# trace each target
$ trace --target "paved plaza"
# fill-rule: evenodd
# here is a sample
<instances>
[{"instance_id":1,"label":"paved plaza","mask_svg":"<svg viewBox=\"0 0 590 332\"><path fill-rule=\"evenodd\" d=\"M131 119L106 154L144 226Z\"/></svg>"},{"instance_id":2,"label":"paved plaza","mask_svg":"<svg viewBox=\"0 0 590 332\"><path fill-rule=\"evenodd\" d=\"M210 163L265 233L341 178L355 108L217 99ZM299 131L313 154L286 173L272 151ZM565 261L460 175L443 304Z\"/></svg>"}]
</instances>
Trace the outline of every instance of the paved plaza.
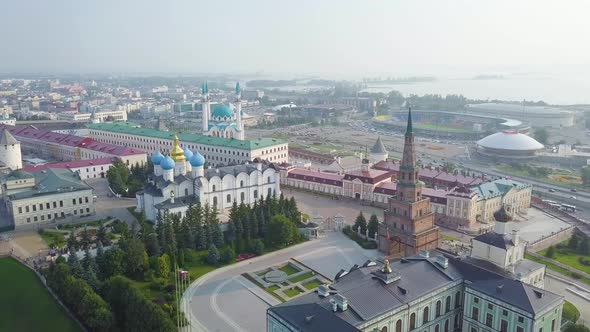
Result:
<instances>
[{"instance_id":1,"label":"paved plaza","mask_svg":"<svg viewBox=\"0 0 590 332\"><path fill-rule=\"evenodd\" d=\"M365 250L361 248L342 234L337 232L327 232L321 238L309 241L291 248L228 266L210 273L193 283L183 298L190 303L190 316L196 330L213 331L265 331L266 309L271 305L254 292L250 291L241 274L248 272L253 272L288 261L292 257L319 273L331 279L342 268L347 269L356 264L362 264L368 259L380 259L381 255L375 250Z\"/></svg>"},{"instance_id":2,"label":"paved plaza","mask_svg":"<svg viewBox=\"0 0 590 332\"><path fill-rule=\"evenodd\" d=\"M550 235L562 231L567 228L571 227L571 225L538 209L531 208L527 210L526 215L516 217L514 223L508 223L510 230L515 229L519 230L520 237L529 242L532 243Z\"/></svg>"}]
</instances>

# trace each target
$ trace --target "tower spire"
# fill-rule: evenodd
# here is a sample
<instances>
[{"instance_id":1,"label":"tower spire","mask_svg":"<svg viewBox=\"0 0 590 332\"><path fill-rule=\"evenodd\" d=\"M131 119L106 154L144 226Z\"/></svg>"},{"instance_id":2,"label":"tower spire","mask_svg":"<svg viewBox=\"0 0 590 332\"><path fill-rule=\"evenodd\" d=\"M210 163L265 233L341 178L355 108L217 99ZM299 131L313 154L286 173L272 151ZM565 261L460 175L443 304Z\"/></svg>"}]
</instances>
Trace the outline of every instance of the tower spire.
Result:
<instances>
[{"instance_id":1,"label":"tower spire","mask_svg":"<svg viewBox=\"0 0 590 332\"><path fill-rule=\"evenodd\" d=\"M411 106L408 101L408 119L406 131L405 135L412 135L413 133L413 126L412 119Z\"/></svg>"}]
</instances>

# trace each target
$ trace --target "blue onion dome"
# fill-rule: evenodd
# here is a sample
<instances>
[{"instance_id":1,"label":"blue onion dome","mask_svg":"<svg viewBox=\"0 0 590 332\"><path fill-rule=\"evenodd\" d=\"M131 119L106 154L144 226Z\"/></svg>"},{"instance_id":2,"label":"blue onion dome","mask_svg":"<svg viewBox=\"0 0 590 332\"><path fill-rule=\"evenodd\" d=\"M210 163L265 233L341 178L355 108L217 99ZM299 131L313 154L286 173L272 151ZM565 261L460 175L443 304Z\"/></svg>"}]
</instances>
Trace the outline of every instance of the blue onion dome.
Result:
<instances>
[{"instance_id":1,"label":"blue onion dome","mask_svg":"<svg viewBox=\"0 0 590 332\"><path fill-rule=\"evenodd\" d=\"M203 166L205 162L205 158L197 151L195 151L193 155L190 159L189 161L193 167L199 167Z\"/></svg>"},{"instance_id":2,"label":"blue onion dome","mask_svg":"<svg viewBox=\"0 0 590 332\"><path fill-rule=\"evenodd\" d=\"M154 165L160 165L160 164L165 157L164 156L159 150L158 152L152 155L151 160Z\"/></svg>"},{"instance_id":3,"label":"blue onion dome","mask_svg":"<svg viewBox=\"0 0 590 332\"><path fill-rule=\"evenodd\" d=\"M233 117L234 115L234 111L228 106L224 104L219 104L214 106L212 114L213 117Z\"/></svg>"},{"instance_id":4,"label":"blue onion dome","mask_svg":"<svg viewBox=\"0 0 590 332\"><path fill-rule=\"evenodd\" d=\"M169 156L167 156L161 161L160 166L161 166L163 170L170 170L174 168L175 167L175 163L173 159Z\"/></svg>"},{"instance_id":5,"label":"blue onion dome","mask_svg":"<svg viewBox=\"0 0 590 332\"><path fill-rule=\"evenodd\" d=\"M183 149L184 153L184 154L187 160L188 160L193 156L193 152L189 149L186 147Z\"/></svg>"}]
</instances>

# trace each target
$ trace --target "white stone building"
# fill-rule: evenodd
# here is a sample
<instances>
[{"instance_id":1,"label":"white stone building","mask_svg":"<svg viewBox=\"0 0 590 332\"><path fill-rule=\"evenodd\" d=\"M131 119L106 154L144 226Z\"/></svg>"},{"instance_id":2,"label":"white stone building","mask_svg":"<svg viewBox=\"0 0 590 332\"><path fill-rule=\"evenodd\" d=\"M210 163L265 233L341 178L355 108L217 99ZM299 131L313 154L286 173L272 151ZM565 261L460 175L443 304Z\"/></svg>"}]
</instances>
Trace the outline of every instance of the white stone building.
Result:
<instances>
[{"instance_id":1,"label":"white stone building","mask_svg":"<svg viewBox=\"0 0 590 332\"><path fill-rule=\"evenodd\" d=\"M159 152L155 153L151 159L154 165L154 173L150 181L143 190L136 195L138 212L144 212L148 220L156 221L159 214L165 211L183 216L191 204L197 203L206 204L222 212L230 208L234 201L250 205L268 195L280 195L279 173L272 163L258 161L231 166L204 169L205 159L198 151L193 152L188 148L181 149L178 137L174 137L174 146L167 157Z\"/></svg>"},{"instance_id":2,"label":"white stone building","mask_svg":"<svg viewBox=\"0 0 590 332\"><path fill-rule=\"evenodd\" d=\"M207 82L204 82L202 88L202 93L203 97L202 104L203 111L202 120L202 127L203 135L241 140L245 140L244 128L242 119L243 113L241 109L242 105L241 98L241 91L239 83L236 84L235 93L235 101L233 107L223 104L216 104L211 111L211 103L209 98L209 94Z\"/></svg>"},{"instance_id":3,"label":"white stone building","mask_svg":"<svg viewBox=\"0 0 590 332\"><path fill-rule=\"evenodd\" d=\"M16 140L12 134L6 129L2 129L0 132L0 167L4 166L12 170L22 169L22 160L20 142Z\"/></svg>"}]
</instances>

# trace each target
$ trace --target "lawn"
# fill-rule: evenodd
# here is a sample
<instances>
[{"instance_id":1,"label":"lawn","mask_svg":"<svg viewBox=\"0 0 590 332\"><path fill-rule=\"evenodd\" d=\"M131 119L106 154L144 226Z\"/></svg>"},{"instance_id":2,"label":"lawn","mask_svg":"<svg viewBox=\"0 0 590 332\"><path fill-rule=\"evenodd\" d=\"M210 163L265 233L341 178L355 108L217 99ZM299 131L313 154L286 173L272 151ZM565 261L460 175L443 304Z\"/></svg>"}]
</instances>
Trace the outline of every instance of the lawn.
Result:
<instances>
[{"instance_id":1,"label":"lawn","mask_svg":"<svg viewBox=\"0 0 590 332\"><path fill-rule=\"evenodd\" d=\"M419 129L434 130L441 131L454 132L465 133L469 133L473 132L473 130L460 126L455 126L447 124L427 123L415 123L414 127Z\"/></svg>"},{"instance_id":2,"label":"lawn","mask_svg":"<svg viewBox=\"0 0 590 332\"><path fill-rule=\"evenodd\" d=\"M573 276L572 272L549 262L539 259L530 255L526 254L524 258L546 265L547 268L554 271L567 276L571 277L589 285L590 285L590 279L581 277L582 278Z\"/></svg>"},{"instance_id":3,"label":"lawn","mask_svg":"<svg viewBox=\"0 0 590 332\"><path fill-rule=\"evenodd\" d=\"M583 265L579 262L579 258L584 256L574 252L574 251L567 249L556 249L554 254L553 259L559 262L570 266L581 271L585 272L590 274L590 266ZM538 253L546 257L546 249Z\"/></svg>"},{"instance_id":4,"label":"lawn","mask_svg":"<svg viewBox=\"0 0 590 332\"><path fill-rule=\"evenodd\" d=\"M455 237L449 235L443 234L445 233L440 233L440 235L443 240L454 241L458 241L459 239Z\"/></svg>"},{"instance_id":5,"label":"lawn","mask_svg":"<svg viewBox=\"0 0 590 332\"><path fill-rule=\"evenodd\" d=\"M45 230L40 233L41 238L42 238L49 248L50 247L63 247L66 245L65 234L66 233L60 232L49 231Z\"/></svg>"},{"instance_id":6,"label":"lawn","mask_svg":"<svg viewBox=\"0 0 590 332\"><path fill-rule=\"evenodd\" d=\"M285 295L289 297L293 297L298 295L302 293L298 288L294 287L293 288L285 290L284 293Z\"/></svg>"},{"instance_id":7,"label":"lawn","mask_svg":"<svg viewBox=\"0 0 590 332\"><path fill-rule=\"evenodd\" d=\"M306 273L305 273L290 279L289 280L294 283L305 280L306 279L310 278L314 276L314 273L312 272L308 272Z\"/></svg>"},{"instance_id":8,"label":"lawn","mask_svg":"<svg viewBox=\"0 0 590 332\"><path fill-rule=\"evenodd\" d=\"M0 331L58 331L62 332L75 331L81 331L78 325L70 319L42 285L38 278L27 268L12 258L1 258L0 263L0 293L2 297L2 301L0 301Z\"/></svg>"},{"instance_id":9,"label":"lawn","mask_svg":"<svg viewBox=\"0 0 590 332\"><path fill-rule=\"evenodd\" d=\"M284 272L288 275L291 275L300 271L296 269L289 264L287 264L279 269L279 270Z\"/></svg>"},{"instance_id":10,"label":"lawn","mask_svg":"<svg viewBox=\"0 0 590 332\"><path fill-rule=\"evenodd\" d=\"M316 279L312 281L307 283L303 284L304 287L309 290L312 290L320 286L322 283Z\"/></svg>"},{"instance_id":11,"label":"lawn","mask_svg":"<svg viewBox=\"0 0 590 332\"><path fill-rule=\"evenodd\" d=\"M576 323L580 315L580 314L579 310L570 302L566 301L565 302L563 306L563 314L562 312L563 318L564 318L573 322L574 323Z\"/></svg>"}]
</instances>

